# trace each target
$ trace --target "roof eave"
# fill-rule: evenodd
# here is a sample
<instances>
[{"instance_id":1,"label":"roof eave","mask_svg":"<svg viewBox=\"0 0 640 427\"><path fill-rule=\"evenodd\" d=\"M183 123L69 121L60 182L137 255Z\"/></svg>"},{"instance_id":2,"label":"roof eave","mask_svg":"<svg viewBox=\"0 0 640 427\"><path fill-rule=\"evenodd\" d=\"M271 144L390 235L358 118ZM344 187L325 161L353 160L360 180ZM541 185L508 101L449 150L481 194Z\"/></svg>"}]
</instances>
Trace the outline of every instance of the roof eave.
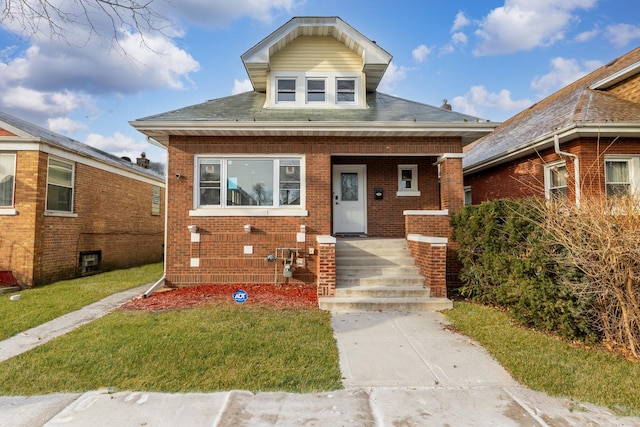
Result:
<instances>
[{"instance_id":1,"label":"roof eave","mask_svg":"<svg viewBox=\"0 0 640 427\"><path fill-rule=\"evenodd\" d=\"M375 136L379 137L400 136L405 137L418 136L460 136L463 140L463 144L469 143L493 131L497 124L492 122L460 123L397 122L294 122L290 121L274 122L221 122L205 121L201 122L187 121L160 121L156 122L140 121L130 121L130 125L167 147L169 136L346 136Z\"/></svg>"},{"instance_id":2,"label":"roof eave","mask_svg":"<svg viewBox=\"0 0 640 427\"><path fill-rule=\"evenodd\" d=\"M480 172L490 168L551 147L554 145L553 136L558 135L560 143L565 143L581 137L612 137L624 135L630 137L640 137L640 123L627 122L623 123L604 122L600 123L583 123L573 124L546 134L501 154L470 166L463 169L464 175Z\"/></svg>"}]
</instances>

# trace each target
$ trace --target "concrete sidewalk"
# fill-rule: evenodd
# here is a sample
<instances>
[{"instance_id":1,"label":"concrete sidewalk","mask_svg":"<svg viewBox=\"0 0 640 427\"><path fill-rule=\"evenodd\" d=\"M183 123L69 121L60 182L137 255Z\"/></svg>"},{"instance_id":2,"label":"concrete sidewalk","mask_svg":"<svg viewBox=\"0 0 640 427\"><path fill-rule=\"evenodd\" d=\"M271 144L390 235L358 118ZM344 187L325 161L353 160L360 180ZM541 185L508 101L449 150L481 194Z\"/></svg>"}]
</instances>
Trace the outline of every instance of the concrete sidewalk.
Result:
<instances>
[{"instance_id":1,"label":"concrete sidewalk","mask_svg":"<svg viewBox=\"0 0 640 427\"><path fill-rule=\"evenodd\" d=\"M478 345L464 336L448 331L445 317L439 313L362 312L333 314L332 321L338 346L345 390L313 394L263 393L254 394L246 391L230 391L215 393L168 394L144 392L112 392L101 390L80 394L60 394L26 397L0 397L0 426L158 426L413 426L640 426L640 418L617 417L605 409L564 399L555 399L520 386ZM103 314L123 303L114 299L108 303L103 300L102 309ZM66 316L85 323L89 315L83 311ZM7 348L8 344L0 341L0 348ZM65 328L57 327L57 334Z\"/></svg>"}]
</instances>

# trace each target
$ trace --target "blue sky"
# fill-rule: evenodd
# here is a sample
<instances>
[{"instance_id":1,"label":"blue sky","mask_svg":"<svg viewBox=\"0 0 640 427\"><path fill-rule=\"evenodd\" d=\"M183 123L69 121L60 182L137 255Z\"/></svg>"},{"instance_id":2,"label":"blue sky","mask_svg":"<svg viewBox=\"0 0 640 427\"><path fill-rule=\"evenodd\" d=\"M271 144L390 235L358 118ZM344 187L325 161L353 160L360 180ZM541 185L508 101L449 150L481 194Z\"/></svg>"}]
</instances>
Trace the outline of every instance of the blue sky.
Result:
<instances>
[{"instance_id":1,"label":"blue sky","mask_svg":"<svg viewBox=\"0 0 640 427\"><path fill-rule=\"evenodd\" d=\"M380 87L381 92L439 107L446 98L455 110L494 121L502 121L589 72L640 45L640 11L635 0L409 0L399 1L337 0L154 0L151 5L160 17L171 17L171 22L159 20L162 31L145 30L143 41L132 30L121 34L119 46L88 31L88 26L60 24L66 39L51 38L46 26L39 27L43 34L26 33L20 24L5 18L0 25L0 110L115 154L136 157L144 150L153 161L165 161L165 151L149 145L128 121L252 89L239 56L294 16L338 16L394 56ZM106 17L95 15L95 29L110 28L102 26Z\"/></svg>"}]
</instances>

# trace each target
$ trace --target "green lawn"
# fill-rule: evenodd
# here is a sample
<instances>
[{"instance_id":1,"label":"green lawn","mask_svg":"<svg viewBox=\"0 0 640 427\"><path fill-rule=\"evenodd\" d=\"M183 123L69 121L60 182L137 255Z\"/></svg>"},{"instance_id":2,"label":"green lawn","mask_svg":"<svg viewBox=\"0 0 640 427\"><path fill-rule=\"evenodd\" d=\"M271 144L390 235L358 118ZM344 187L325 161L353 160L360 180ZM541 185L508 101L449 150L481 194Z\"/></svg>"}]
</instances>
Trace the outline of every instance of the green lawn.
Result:
<instances>
[{"instance_id":1,"label":"green lawn","mask_svg":"<svg viewBox=\"0 0 640 427\"><path fill-rule=\"evenodd\" d=\"M0 395L34 395L58 392L80 392L103 388L168 392L207 392L240 389L260 391L316 392L342 388L337 349L328 313L313 309L294 309L286 310L218 303L204 307L160 312L138 312L119 310L33 350L0 363Z\"/></svg>"},{"instance_id":2,"label":"green lawn","mask_svg":"<svg viewBox=\"0 0 640 427\"><path fill-rule=\"evenodd\" d=\"M156 281L162 276L163 267L161 262L133 268L113 271L77 279L57 282L49 285L24 290L19 293L21 297L17 302L9 299L10 295L0 295L0 340L4 339L68 313L118 292Z\"/></svg>"},{"instance_id":3,"label":"green lawn","mask_svg":"<svg viewBox=\"0 0 640 427\"><path fill-rule=\"evenodd\" d=\"M574 345L548 335L514 325L505 313L484 306L462 302L456 302L453 309L444 313L460 331L482 344L512 375L517 381L530 388L541 391L553 396L563 396L607 407L622 415L640 416L640 394L638 387L638 378L640 378L640 363L626 360L599 349L590 349Z\"/></svg>"}]
</instances>

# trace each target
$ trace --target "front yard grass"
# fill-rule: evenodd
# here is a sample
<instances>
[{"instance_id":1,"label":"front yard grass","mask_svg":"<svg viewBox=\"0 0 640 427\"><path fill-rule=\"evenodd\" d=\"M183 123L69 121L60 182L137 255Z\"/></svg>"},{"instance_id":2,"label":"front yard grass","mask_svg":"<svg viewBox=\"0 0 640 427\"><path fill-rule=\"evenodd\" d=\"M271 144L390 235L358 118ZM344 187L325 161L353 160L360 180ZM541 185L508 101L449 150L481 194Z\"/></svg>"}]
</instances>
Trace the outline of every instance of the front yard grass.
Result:
<instances>
[{"instance_id":1,"label":"front yard grass","mask_svg":"<svg viewBox=\"0 0 640 427\"><path fill-rule=\"evenodd\" d=\"M463 302L456 302L453 309L445 312L448 319L463 333L482 344L517 381L530 388L555 396L568 397L575 400L605 406L622 415L640 416L640 397L637 381L640 376L640 363L629 361L613 355L601 349L591 349L565 342L552 336L514 325L505 313L485 306Z\"/></svg>"},{"instance_id":2,"label":"front yard grass","mask_svg":"<svg viewBox=\"0 0 640 427\"><path fill-rule=\"evenodd\" d=\"M337 349L330 321L330 314L316 309L279 309L256 306L237 306L226 303L214 303L203 307L156 312L119 310L28 352L0 363L0 395L35 395L58 392L81 392L98 389L154 391L161 392L208 392L241 389L255 392L264 391L313 392L342 389Z\"/></svg>"},{"instance_id":3,"label":"front yard grass","mask_svg":"<svg viewBox=\"0 0 640 427\"><path fill-rule=\"evenodd\" d=\"M49 285L24 290L19 293L21 297L19 301L11 301L8 294L0 295L0 341L14 335L90 304L118 292L156 281L162 276L163 263L156 263L128 269L118 270L71 280L61 281Z\"/></svg>"}]
</instances>

